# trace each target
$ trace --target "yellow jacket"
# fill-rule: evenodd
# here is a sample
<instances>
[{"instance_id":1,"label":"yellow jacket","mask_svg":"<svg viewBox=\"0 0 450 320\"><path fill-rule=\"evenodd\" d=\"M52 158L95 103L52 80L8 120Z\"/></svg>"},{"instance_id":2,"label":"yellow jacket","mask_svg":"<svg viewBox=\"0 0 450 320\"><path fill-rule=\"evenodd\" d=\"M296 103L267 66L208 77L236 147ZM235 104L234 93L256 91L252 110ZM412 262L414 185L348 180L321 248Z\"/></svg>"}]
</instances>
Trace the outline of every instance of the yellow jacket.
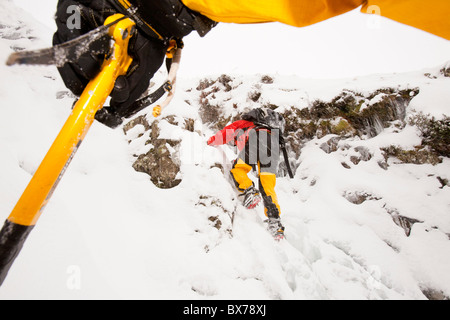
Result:
<instances>
[{"instance_id":1,"label":"yellow jacket","mask_svg":"<svg viewBox=\"0 0 450 320\"><path fill-rule=\"evenodd\" d=\"M252 23L279 22L298 27L304 27L344 13L360 7L362 12L378 14L391 19L423 30L444 38L450 41L450 0L181 0L185 5L191 9L199 12L217 22L238 23Z\"/></svg>"}]
</instances>

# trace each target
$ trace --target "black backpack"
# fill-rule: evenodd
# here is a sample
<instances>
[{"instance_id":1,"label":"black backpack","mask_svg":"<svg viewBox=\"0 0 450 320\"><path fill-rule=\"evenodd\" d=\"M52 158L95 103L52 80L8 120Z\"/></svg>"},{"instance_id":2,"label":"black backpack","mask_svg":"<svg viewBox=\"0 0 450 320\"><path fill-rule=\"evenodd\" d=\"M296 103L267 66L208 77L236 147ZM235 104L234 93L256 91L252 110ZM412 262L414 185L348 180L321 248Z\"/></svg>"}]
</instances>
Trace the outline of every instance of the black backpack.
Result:
<instances>
[{"instance_id":1,"label":"black backpack","mask_svg":"<svg viewBox=\"0 0 450 320\"><path fill-rule=\"evenodd\" d=\"M243 115L242 118L244 120L251 121L258 127L266 128L270 130L275 129L280 129L280 147L283 153L284 158L287 170L290 178L293 178L293 174L288 160L288 157L285 145L285 141L283 135L285 128L286 121L281 114L268 108L255 108L248 112Z\"/></svg>"},{"instance_id":2,"label":"black backpack","mask_svg":"<svg viewBox=\"0 0 450 320\"><path fill-rule=\"evenodd\" d=\"M284 132L285 126L285 120L281 114L268 108L255 108L248 112L243 115L242 118L244 120L250 121L254 123L258 126L265 127L269 129L279 129L281 134Z\"/></svg>"}]
</instances>

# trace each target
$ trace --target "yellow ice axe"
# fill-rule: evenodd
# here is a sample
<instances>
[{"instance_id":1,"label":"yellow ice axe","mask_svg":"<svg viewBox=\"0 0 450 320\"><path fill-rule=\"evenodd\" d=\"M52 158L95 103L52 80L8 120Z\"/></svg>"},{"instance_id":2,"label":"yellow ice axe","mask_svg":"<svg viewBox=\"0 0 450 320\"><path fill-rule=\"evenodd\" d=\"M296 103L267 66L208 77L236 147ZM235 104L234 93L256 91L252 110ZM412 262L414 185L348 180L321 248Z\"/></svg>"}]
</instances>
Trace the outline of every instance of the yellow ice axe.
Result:
<instances>
[{"instance_id":1,"label":"yellow ice axe","mask_svg":"<svg viewBox=\"0 0 450 320\"><path fill-rule=\"evenodd\" d=\"M106 100L112 91L117 77L125 75L133 59L128 54L128 43L134 32L135 23L121 14L116 14L108 18L105 22L105 26L110 25L109 34L114 41L111 51L106 57L100 72L94 79L90 81L75 105L69 117L14 208L0 232L0 285L2 284L13 262L19 253L27 237L36 223L71 161L93 122L96 112L102 108Z\"/></svg>"}]
</instances>

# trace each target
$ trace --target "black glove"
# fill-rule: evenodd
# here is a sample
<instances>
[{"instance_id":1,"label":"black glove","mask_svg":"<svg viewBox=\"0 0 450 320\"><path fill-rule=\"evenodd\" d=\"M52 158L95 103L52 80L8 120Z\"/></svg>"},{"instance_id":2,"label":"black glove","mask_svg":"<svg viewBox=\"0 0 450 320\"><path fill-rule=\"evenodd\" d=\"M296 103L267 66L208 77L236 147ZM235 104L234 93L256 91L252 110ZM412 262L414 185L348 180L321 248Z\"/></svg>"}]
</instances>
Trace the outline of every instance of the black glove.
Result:
<instances>
[{"instance_id":1,"label":"black glove","mask_svg":"<svg viewBox=\"0 0 450 320\"><path fill-rule=\"evenodd\" d=\"M169 41L174 38L180 39L195 29L203 37L216 23L184 6L180 0L135 0L131 1L137 10L127 10L121 6L122 1L112 0L59 0L56 16L57 31L54 35L53 44L60 44L84 34L104 24L107 17L118 12L128 15L137 23L138 31L130 40L128 51L133 61L126 75L118 77L111 95L111 104L109 108L104 108L97 113L96 119L112 127L116 126L122 122L121 118L133 113L134 103L145 91L148 87L151 79L163 63ZM104 47L109 45L109 37L104 37L91 46L93 50L84 54L79 58L77 63L69 63L58 69L65 84L75 95L80 96L88 82L95 77L100 69L105 55L95 55L96 49ZM80 14L81 20L80 28L69 28L67 23L74 13L67 8L71 6L77 6Z\"/></svg>"},{"instance_id":2,"label":"black glove","mask_svg":"<svg viewBox=\"0 0 450 320\"><path fill-rule=\"evenodd\" d=\"M106 13L99 8L86 6L93 5L95 1L85 1L59 0L55 19L57 27L57 31L53 37L53 45L61 44L78 37L102 25L107 16L115 12ZM80 96L90 79L94 78L99 71L104 58L102 55L96 55L91 52L84 53L79 59L78 63L66 64L61 68L57 68L67 88L71 90L75 95ZM109 40L107 36L91 44L91 48L96 48L99 52L102 47L109 46ZM76 26L69 26L73 18L73 14L79 14L82 20L80 24ZM68 9L72 6L78 8L79 12L74 12Z\"/></svg>"},{"instance_id":3,"label":"black glove","mask_svg":"<svg viewBox=\"0 0 450 320\"><path fill-rule=\"evenodd\" d=\"M125 76L121 76L117 79L114 89L111 94L111 104L110 113L116 113L120 116L121 111L125 110L131 106L141 95L146 90L153 75L160 67L164 61L166 46L164 42L144 36L140 31L130 39L129 53L133 60L128 72ZM56 17L57 31L54 35L53 41L54 45L68 41L88 32L102 25L107 17L118 12L105 1L95 0L87 1L59 0ZM93 50L82 55L77 63L67 64L58 69L65 84L75 95L79 96L89 81L94 78L100 70L104 57L93 54ZM68 29L67 20L71 15L66 8L72 5L78 6L81 15L81 28ZM104 46L109 46L109 37L104 37L96 42L92 47L97 48Z\"/></svg>"}]
</instances>

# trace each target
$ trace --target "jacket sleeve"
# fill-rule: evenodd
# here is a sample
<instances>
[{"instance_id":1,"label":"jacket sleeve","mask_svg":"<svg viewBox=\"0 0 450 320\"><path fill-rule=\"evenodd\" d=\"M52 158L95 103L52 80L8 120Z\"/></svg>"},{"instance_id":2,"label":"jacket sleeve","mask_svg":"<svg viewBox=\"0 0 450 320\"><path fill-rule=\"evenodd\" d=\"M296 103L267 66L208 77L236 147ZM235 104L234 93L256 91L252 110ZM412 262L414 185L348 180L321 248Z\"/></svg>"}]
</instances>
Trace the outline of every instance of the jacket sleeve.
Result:
<instances>
[{"instance_id":1,"label":"jacket sleeve","mask_svg":"<svg viewBox=\"0 0 450 320\"><path fill-rule=\"evenodd\" d=\"M362 5L365 0L260 0L181 0L185 5L191 9L199 12L213 20L218 22L237 23L249 23L280 22L293 26L302 27L307 26L318 22L355 9Z\"/></svg>"},{"instance_id":2,"label":"jacket sleeve","mask_svg":"<svg viewBox=\"0 0 450 320\"><path fill-rule=\"evenodd\" d=\"M362 13L374 14L388 18L396 21L431 33L444 38L450 41L450 0L444 0L317 0L199 0L181 0L185 5L191 9L199 12L217 22L236 23L250 23L279 22L298 27L305 27L345 13L361 7Z\"/></svg>"},{"instance_id":3,"label":"jacket sleeve","mask_svg":"<svg viewBox=\"0 0 450 320\"><path fill-rule=\"evenodd\" d=\"M236 137L236 133L241 129L246 128L252 125L253 125L253 123L245 120L239 120L225 127L225 128L218 132L213 136L208 139L207 144L211 146L216 146L225 144L231 141Z\"/></svg>"},{"instance_id":4,"label":"jacket sleeve","mask_svg":"<svg viewBox=\"0 0 450 320\"><path fill-rule=\"evenodd\" d=\"M423 30L448 40L450 40L450 0L430 0L426 1L420 0L398 0L394 1L390 0L365 0L361 10L363 13L379 15L398 22Z\"/></svg>"}]
</instances>

